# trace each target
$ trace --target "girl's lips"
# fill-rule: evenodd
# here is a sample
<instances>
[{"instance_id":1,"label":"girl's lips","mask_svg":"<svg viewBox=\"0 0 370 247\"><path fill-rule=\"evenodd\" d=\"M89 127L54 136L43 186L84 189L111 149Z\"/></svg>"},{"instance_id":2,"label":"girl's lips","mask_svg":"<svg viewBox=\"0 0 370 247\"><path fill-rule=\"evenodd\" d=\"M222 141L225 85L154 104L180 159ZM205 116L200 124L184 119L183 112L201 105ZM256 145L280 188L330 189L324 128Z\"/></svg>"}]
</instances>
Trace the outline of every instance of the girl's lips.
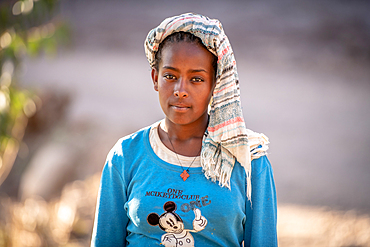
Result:
<instances>
[{"instance_id":1,"label":"girl's lips","mask_svg":"<svg viewBox=\"0 0 370 247\"><path fill-rule=\"evenodd\" d=\"M178 104L180 105L172 105L171 108L172 108L176 111L180 112L184 112L188 110L190 107L187 107L189 106Z\"/></svg>"}]
</instances>

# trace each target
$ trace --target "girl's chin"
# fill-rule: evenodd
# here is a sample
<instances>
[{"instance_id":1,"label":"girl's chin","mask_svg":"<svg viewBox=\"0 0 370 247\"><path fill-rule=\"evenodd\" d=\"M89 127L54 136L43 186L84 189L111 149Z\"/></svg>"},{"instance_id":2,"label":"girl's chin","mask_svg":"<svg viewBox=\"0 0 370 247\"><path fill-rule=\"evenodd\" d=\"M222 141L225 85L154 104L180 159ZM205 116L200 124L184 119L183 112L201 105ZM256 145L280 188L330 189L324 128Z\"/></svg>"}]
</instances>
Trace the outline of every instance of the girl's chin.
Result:
<instances>
[{"instance_id":1,"label":"girl's chin","mask_svg":"<svg viewBox=\"0 0 370 247\"><path fill-rule=\"evenodd\" d=\"M188 125L199 123L200 124L204 122L204 121L201 120L201 118L196 119L183 117L175 117L171 116L173 117L166 117L172 124L185 126Z\"/></svg>"}]
</instances>

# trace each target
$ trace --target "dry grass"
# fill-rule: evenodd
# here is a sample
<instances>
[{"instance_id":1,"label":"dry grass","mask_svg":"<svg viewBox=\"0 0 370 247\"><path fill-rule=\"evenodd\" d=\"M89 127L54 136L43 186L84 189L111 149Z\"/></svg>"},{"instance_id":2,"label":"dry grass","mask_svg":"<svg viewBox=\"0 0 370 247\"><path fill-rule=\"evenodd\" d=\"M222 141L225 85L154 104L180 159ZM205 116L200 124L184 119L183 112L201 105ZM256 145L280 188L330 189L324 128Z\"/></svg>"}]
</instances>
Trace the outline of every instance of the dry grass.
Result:
<instances>
[{"instance_id":1,"label":"dry grass","mask_svg":"<svg viewBox=\"0 0 370 247\"><path fill-rule=\"evenodd\" d=\"M0 198L0 247L4 246L21 247L55 246L76 247L89 246L94 215L97 192L101 174L97 174L84 181L75 181L66 185L63 190L60 197L48 202L39 197L26 199L24 202L17 202L5 197Z\"/></svg>"},{"instance_id":2,"label":"dry grass","mask_svg":"<svg viewBox=\"0 0 370 247\"><path fill-rule=\"evenodd\" d=\"M317 246L328 247L351 246L370 246L370 215L361 215L353 211L348 211L344 212L331 210L325 207L315 207L291 205L280 205L278 209L278 227L279 243L282 247L287 246L292 247L296 246L305 247Z\"/></svg>"}]
</instances>

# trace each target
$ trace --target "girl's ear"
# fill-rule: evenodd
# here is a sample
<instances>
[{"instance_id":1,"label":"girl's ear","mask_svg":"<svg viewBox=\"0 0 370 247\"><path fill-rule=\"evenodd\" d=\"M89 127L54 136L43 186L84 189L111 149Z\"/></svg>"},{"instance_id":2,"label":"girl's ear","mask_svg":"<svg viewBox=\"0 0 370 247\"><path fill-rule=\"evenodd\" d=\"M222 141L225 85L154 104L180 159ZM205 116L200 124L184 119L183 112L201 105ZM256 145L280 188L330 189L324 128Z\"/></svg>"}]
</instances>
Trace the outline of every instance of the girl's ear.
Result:
<instances>
[{"instance_id":1,"label":"girl's ear","mask_svg":"<svg viewBox=\"0 0 370 247\"><path fill-rule=\"evenodd\" d=\"M154 90L157 91L158 91L158 72L156 68L152 68L151 75L154 86Z\"/></svg>"}]
</instances>

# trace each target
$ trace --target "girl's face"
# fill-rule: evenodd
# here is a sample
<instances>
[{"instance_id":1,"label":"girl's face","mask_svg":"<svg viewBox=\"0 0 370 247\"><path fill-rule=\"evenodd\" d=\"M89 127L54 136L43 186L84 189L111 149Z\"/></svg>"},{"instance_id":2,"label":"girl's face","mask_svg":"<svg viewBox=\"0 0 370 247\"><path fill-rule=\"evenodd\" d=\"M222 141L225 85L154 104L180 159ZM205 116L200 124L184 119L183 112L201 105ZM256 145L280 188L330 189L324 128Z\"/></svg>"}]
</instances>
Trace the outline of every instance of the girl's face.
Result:
<instances>
[{"instance_id":1,"label":"girl's face","mask_svg":"<svg viewBox=\"0 0 370 247\"><path fill-rule=\"evenodd\" d=\"M157 92L158 90L160 105L168 120L175 124L186 125L196 123L202 123L208 119L208 105L211 98L215 83L215 72L212 65L213 55L205 48L198 44L183 42L166 45L162 51L162 60L158 66L158 70L154 68L152 71L152 79L154 84L154 88Z\"/></svg>"}]
</instances>

